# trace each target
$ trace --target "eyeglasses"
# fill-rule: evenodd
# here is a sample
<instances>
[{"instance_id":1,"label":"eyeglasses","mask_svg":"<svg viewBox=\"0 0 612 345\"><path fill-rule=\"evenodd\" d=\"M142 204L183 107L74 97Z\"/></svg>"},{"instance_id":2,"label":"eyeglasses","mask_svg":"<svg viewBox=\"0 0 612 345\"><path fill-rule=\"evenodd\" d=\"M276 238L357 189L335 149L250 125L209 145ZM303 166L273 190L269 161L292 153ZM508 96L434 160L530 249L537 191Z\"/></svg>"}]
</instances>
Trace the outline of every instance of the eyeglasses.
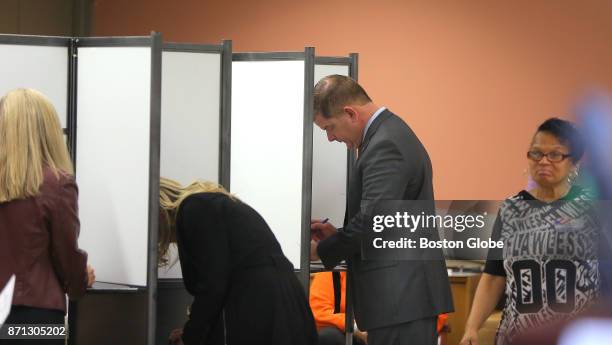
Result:
<instances>
[{"instance_id":1,"label":"eyeglasses","mask_svg":"<svg viewBox=\"0 0 612 345\"><path fill-rule=\"evenodd\" d=\"M567 158L571 156L571 154L565 154L557 151L553 151L548 153L544 153L540 151L531 150L533 151L527 151L527 158L537 162L541 161L544 157L547 157L548 161L553 162L560 162Z\"/></svg>"}]
</instances>

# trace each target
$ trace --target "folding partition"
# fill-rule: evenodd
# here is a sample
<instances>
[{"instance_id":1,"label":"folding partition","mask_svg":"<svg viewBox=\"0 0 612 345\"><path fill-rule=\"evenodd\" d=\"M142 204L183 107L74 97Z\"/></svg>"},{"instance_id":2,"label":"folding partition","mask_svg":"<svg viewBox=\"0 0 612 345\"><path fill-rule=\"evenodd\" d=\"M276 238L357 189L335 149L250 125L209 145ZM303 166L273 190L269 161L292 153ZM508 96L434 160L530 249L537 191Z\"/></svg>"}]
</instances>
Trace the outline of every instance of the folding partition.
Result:
<instances>
[{"instance_id":1,"label":"folding partition","mask_svg":"<svg viewBox=\"0 0 612 345\"><path fill-rule=\"evenodd\" d=\"M159 163L161 80L161 35L154 34L150 37L108 38L81 38L76 40L77 48L75 58L77 67L76 100L76 174L80 192L80 217L83 230L80 239L80 245L89 252L89 261L96 270L97 281L143 288L147 290L147 342L153 344L154 340L157 278L157 237L159 214ZM108 285L104 290L114 290Z\"/></svg>"},{"instance_id":2,"label":"folding partition","mask_svg":"<svg viewBox=\"0 0 612 345\"><path fill-rule=\"evenodd\" d=\"M229 104L231 92L231 41L225 41L220 45L209 45L164 43L162 57L162 98L160 176L175 180L184 186L196 180L205 180L225 185L229 179L228 159L229 147ZM178 279L182 278L175 245L171 244L169 266L159 268L159 279Z\"/></svg>"},{"instance_id":3,"label":"folding partition","mask_svg":"<svg viewBox=\"0 0 612 345\"><path fill-rule=\"evenodd\" d=\"M149 234L157 227L158 211L158 195L151 192L157 189L159 170L159 107L159 93L159 85L152 88L153 83L159 84L160 60L158 56L153 56L152 40L148 38L136 39L125 38L101 39L84 38L79 41L78 56L76 155L77 182L80 189L80 215L83 232L80 238L81 246L89 252L89 260L95 268L98 281L141 287L147 286L148 264ZM113 249L113 255L109 255L109 249ZM156 58L155 67L151 58Z\"/></svg>"},{"instance_id":4,"label":"folding partition","mask_svg":"<svg viewBox=\"0 0 612 345\"><path fill-rule=\"evenodd\" d=\"M21 88L33 88L45 94L54 105L59 117L62 128L66 131L68 123L69 87L68 74L72 39L65 37L46 37L30 36L0 35L0 77L0 97L12 89Z\"/></svg>"},{"instance_id":5,"label":"folding partition","mask_svg":"<svg viewBox=\"0 0 612 345\"><path fill-rule=\"evenodd\" d=\"M90 294L111 294L132 292L142 297L144 303L140 312L143 334L139 334L138 343L154 345L157 277L157 238L159 211L159 162L161 79L161 35L153 33L150 37L100 38L55 37L0 35L0 71L3 77L0 83L0 92L19 87L36 88L48 96L55 106L68 136L68 143L75 165L77 183L79 187L79 215L81 226L79 246L88 252L88 261L96 271L97 282ZM76 308L71 303L70 314L71 344L80 336L73 332L81 322ZM113 329L113 323L101 316L96 322L98 332L105 329L103 321L109 321L109 329ZM116 334L121 334L117 332L104 332L110 339L97 339L106 343Z\"/></svg>"},{"instance_id":6,"label":"folding partition","mask_svg":"<svg viewBox=\"0 0 612 345\"><path fill-rule=\"evenodd\" d=\"M35 88L45 94L55 106L63 126L71 139L70 146L75 164L79 195L81 229L80 245L88 251L90 261L96 268L98 281L142 287L147 287L149 242L157 244L149 239L150 229L157 229L157 181L159 162L159 91L161 58L158 33L150 37L110 38L82 38L0 35L1 76L0 94L19 87ZM108 256L110 248L114 255Z\"/></svg>"},{"instance_id":7,"label":"folding partition","mask_svg":"<svg viewBox=\"0 0 612 345\"><path fill-rule=\"evenodd\" d=\"M313 126L313 86L322 77L331 74L342 74L357 78L357 54L339 58L315 57L313 48L291 53L231 53L231 41L224 41L222 45L162 44L160 34L147 37L81 38L0 35L0 94L18 87L36 88L48 96L56 107L65 131L76 169L81 223L80 246L89 252L89 261L95 269L98 282L90 293L100 297L94 302L85 298L82 309L88 310L85 316L70 308L71 343L86 342L91 344L117 342L155 344L158 282L170 281L178 286L181 278L180 265L158 269L157 258L159 176L169 177L185 185L198 178L218 182L258 211L270 226L307 290L310 270L310 218L326 218L339 227L344 217L347 177L353 157L343 144L328 142L324 132ZM120 332L113 320L101 320L99 315L112 315L117 304L129 307L130 324L121 324L125 332ZM83 337L106 332L100 340Z\"/></svg>"},{"instance_id":8,"label":"folding partition","mask_svg":"<svg viewBox=\"0 0 612 345\"><path fill-rule=\"evenodd\" d=\"M337 227L341 227L345 216L346 200L348 184L348 173L352 160L352 153L347 149L345 144L337 142L329 142L325 131L313 124L313 151L312 184L312 219L324 219L328 218L331 223ZM357 79L357 54L350 54L349 57L315 57L314 84L326 76L337 74Z\"/></svg>"},{"instance_id":9,"label":"folding partition","mask_svg":"<svg viewBox=\"0 0 612 345\"><path fill-rule=\"evenodd\" d=\"M231 191L259 212L267 222L280 243L284 253L299 272L300 279L307 290L309 277L310 213L312 161L312 97L314 73L314 48L306 48L304 52L286 53L234 53L232 68L231 169L230 185Z\"/></svg>"},{"instance_id":10,"label":"folding partition","mask_svg":"<svg viewBox=\"0 0 612 345\"><path fill-rule=\"evenodd\" d=\"M348 178L352 170L352 166L355 159L354 151L347 150L345 143L329 142L325 131L313 124L313 161L312 184L312 219L327 219L337 227L341 227L344 221L348 188ZM348 76L356 80L358 79L358 54L352 53L347 57L315 57L315 84L324 77L335 74ZM345 324L348 325L345 335L345 345L353 344L352 338L353 324L352 305L351 301L352 291L351 279L347 279L346 286Z\"/></svg>"}]
</instances>

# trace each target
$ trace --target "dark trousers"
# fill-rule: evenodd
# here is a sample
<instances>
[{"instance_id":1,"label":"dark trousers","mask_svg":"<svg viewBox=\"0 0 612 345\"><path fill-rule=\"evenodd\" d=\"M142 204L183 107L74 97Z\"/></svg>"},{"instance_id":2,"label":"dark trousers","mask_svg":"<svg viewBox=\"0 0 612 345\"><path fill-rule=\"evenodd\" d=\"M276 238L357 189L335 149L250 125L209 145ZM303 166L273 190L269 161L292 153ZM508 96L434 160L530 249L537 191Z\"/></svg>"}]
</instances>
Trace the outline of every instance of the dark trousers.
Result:
<instances>
[{"instance_id":1,"label":"dark trousers","mask_svg":"<svg viewBox=\"0 0 612 345\"><path fill-rule=\"evenodd\" d=\"M318 335L318 345L345 345L345 333L341 332L338 328L334 327L324 327L319 330ZM361 341L360 343L353 335L353 345L362 345Z\"/></svg>"},{"instance_id":2,"label":"dark trousers","mask_svg":"<svg viewBox=\"0 0 612 345\"><path fill-rule=\"evenodd\" d=\"M59 310L55 310L22 306L12 306L10 313L4 325L17 324L44 324L48 325L53 324L60 325L64 325L64 312ZM62 345L65 343L65 339L30 339L26 340L6 339L0 339L0 345L11 345L15 344L22 345Z\"/></svg>"},{"instance_id":3,"label":"dark trousers","mask_svg":"<svg viewBox=\"0 0 612 345\"><path fill-rule=\"evenodd\" d=\"M436 328L437 324L437 317L432 317L430 318L420 319L396 325L368 330L368 345L437 345L437 332Z\"/></svg>"}]
</instances>

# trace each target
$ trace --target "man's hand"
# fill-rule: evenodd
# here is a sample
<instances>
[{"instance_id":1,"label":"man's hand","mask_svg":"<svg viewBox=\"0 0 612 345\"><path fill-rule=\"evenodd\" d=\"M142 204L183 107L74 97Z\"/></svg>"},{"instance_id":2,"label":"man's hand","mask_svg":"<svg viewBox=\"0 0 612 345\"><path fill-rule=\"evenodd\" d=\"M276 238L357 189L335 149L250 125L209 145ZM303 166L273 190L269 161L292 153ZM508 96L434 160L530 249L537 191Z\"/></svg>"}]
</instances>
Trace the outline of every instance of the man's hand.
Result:
<instances>
[{"instance_id":1,"label":"man's hand","mask_svg":"<svg viewBox=\"0 0 612 345\"><path fill-rule=\"evenodd\" d=\"M323 223L319 220L311 220L311 239L318 241L325 239L331 236L336 233L337 233L337 229L329 222Z\"/></svg>"},{"instance_id":2,"label":"man's hand","mask_svg":"<svg viewBox=\"0 0 612 345\"><path fill-rule=\"evenodd\" d=\"M183 329L181 328L177 329L172 330L170 335L168 344L171 345L184 345L183 341L182 340Z\"/></svg>"},{"instance_id":3,"label":"man's hand","mask_svg":"<svg viewBox=\"0 0 612 345\"><path fill-rule=\"evenodd\" d=\"M318 242L313 240L311 240L310 256L310 260L313 261L315 261L320 260L320 259L317 252L318 244Z\"/></svg>"},{"instance_id":4,"label":"man's hand","mask_svg":"<svg viewBox=\"0 0 612 345\"><path fill-rule=\"evenodd\" d=\"M95 272L91 265L87 265L86 272L87 270L87 287L90 288L92 287L95 281Z\"/></svg>"}]
</instances>

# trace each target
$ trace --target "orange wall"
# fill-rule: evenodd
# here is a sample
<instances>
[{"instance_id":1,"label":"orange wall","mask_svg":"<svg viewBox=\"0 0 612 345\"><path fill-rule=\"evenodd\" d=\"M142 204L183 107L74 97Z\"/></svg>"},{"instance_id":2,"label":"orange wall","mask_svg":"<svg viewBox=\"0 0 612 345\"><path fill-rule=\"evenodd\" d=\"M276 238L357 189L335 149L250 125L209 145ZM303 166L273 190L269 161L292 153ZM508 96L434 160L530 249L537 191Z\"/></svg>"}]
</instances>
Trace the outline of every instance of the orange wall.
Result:
<instances>
[{"instance_id":1,"label":"orange wall","mask_svg":"<svg viewBox=\"0 0 612 345\"><path fill-rule=\"evenodd\" d=\"M235 51L302 51L304 46L315 46L317 55L345 55L352 51L360 53L359 80L377 104L385 105L404 118L425 144L433 160L437 199L501 199L520 190L526 183L524 156L533 131L544 118L569 114L573 103L585 89L597 84L612 89L612 0L571 1L516 0L510 1L459 0L437 1L375 0L224 0L94 0L93 34L98 36L121 35L144 35L153 30L162 32L166 41L215 43L223 39L233 39Z\"/></svg>"}]
</instances>

